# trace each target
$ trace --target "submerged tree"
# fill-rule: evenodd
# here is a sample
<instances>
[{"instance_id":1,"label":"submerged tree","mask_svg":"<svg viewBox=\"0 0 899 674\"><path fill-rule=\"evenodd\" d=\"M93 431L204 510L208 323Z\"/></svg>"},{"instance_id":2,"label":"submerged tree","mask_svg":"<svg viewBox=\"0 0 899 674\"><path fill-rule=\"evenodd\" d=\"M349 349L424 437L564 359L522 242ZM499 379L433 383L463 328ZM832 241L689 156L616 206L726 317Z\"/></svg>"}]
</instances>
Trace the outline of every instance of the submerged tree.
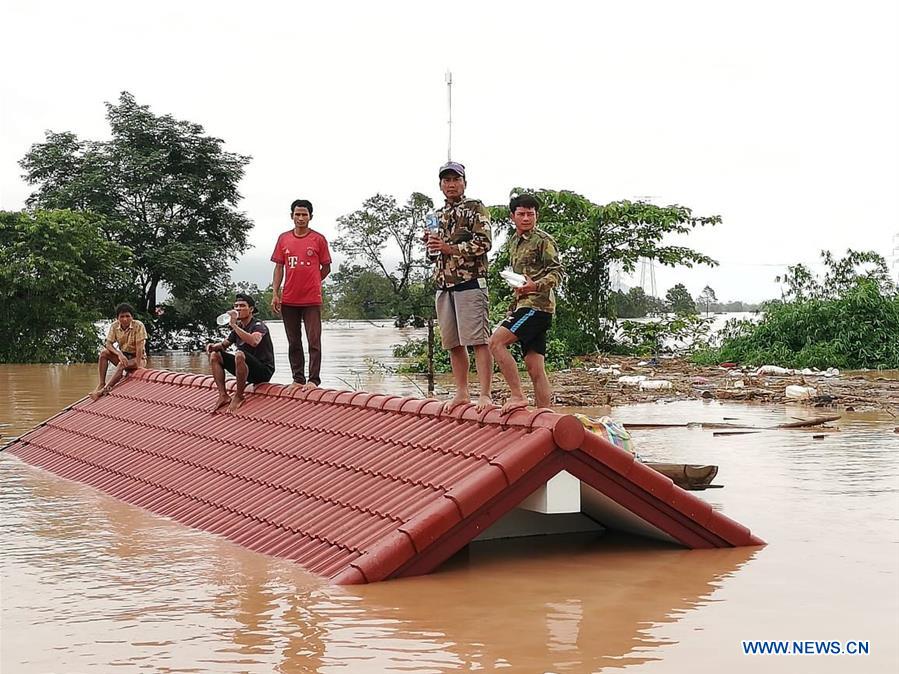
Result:
<instances>
[{"instance_id":1,"label":"submerged tree","mask_svg":"<svg viewBox=\"0 0 899 674\"><path fill-rule=\"evenodd\" d=\"M684 284L678 283L667 291L666 296L666 301L670 311L676 314L681 315L693 314L697 313L695 303L688 290Z\"/></svg>"},{"instance_id":2,"label":"submerged tree","mask_svg":"<svg viewBox=\"0 0 899 674\"><path fill-rule=\"evenodd\" d=\"M250 157L223 150L223 140L206 135L202 126L166 115L156 116L147 106L139 105L131 94L123 91L117 104L106 104L111 137L108 141L83 140L68 132L47 132L44 142L33 145L21 162L27 182L38 187L27 200L30 206L44 208L67 208L101 215L105 237L129 248L134 253L131 268L140 312L152 316L161 284L167 285L175 299L187 301L197 294L208 294L210 284L222 288L231 262L247 248L247 238L252 222L236 207L241 198L237 188Z\"/></svg>"},{"instance_id":3,"label":"submerged tree","mask_svg":"<svg viewBox=\"0 0 899 674\"><path fill-rule=\"evenodd\" d=\"M703 288L703 290L697 298L697 304L704 307L706 315L708 315L711 309L712 305L719 303L714 290L708 285Z\"/></svg>"},{"instance_id":4,"label":"submerged tree","mask_svg":"<svg viewBox=\"0 0 899 674\"><path fill-rule=\"evenodd\" d=\"M0 362L61 362L95 359L99 345L98 334L94 322L112 315L116 304L127 291L130 254L128 250L102 236L100 217L69 211L38 211L32 212L0 212Z\"/></svg>"},{"instance_id":5,"label":"submerged tree","mask_svg":"<svg viewBox=\"0 0 899 674\"><path fill-rule=\"evenodd\" d=\"M398 298L391 283L383 274L359 265L349 265L345 263L340 265L339 269L329 277L329 284L335 296L333 312L338 317L348 319L363 319L394 318L398 315L397 306Z\"/></svg>"},{"instance_id":6,"label":"submerged tree","mask_svg":"<svg viewBox=\"0 0 899 674\"><path fill-rule=\"evenodd\" d=\"M750 365L773 364L802 368L899 368L899 292L889 276L885 259L873 251L861 252L849 250L845 257L837 259L828 251L821 253L827 271L821 280L801 264L790 266L786 278L777 278L788 285L783 299L763 303L761 317L757 320L729 321L721 333L721 346L698 354L696 360L705 363L731 361Z\"/></svg>"},{"instance_id":7,"label":"submerged tree","mask_svg":"<svg viewBox=\"0 0 899 674\"><path fill-rule=\"evenodd\" d=\"M337 219L340 236L334 241L334 249L347 255L349 265L341 268L343 283L341 287L347 293L357 292L347 283L349 275L358 278L362 271L368 271L387 281L395 299L394 311L400 324L422 311L423 302L430 302L423 289L429 274L430 264L426 261L424 246L421 240L426 213L433 208L433 201L423 193L413 193L404 205L398 205L395 197L377 194L366 200L360 209ZM372 285L370 289L377 290L377 296L383 300L383 286ZM358 312L362 315L370 314L360 305Z\"/></svg>"}]
</instances>

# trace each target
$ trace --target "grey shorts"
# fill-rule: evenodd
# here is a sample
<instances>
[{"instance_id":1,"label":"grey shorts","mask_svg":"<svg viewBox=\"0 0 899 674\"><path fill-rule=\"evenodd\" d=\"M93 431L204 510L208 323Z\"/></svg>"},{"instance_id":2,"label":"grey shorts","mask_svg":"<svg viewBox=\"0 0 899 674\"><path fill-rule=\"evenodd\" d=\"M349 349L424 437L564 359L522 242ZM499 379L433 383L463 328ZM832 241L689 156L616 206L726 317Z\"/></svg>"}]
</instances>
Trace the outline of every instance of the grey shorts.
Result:
<instances>
[{"instance_id":1,"label":"grey shorts","mask_svg":"<svg viewBox=\"0 0 899 674\"><path fill-rule=\"evenodd\" d=\"M487 344L490 336L488 313L488 292L486 288L475 288L475 289L455 291L437 290L435 303L443 348L448 350L461 345L468 346Z\"/></svg>"}]
</instances>

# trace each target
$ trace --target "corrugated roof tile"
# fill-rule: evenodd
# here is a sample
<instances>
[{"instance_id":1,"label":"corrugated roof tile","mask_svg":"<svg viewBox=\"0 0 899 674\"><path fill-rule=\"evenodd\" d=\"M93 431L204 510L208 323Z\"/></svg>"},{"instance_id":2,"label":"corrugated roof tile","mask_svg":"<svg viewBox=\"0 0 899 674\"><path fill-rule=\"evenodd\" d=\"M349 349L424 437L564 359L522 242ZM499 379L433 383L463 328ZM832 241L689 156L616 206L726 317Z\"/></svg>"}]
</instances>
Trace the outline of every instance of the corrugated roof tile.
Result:
<instances>
[{"instance_id":1,"label":"corrugated roof tile","mask_svg":"<svg viewBox=\"0 0 899 674\"><path fill-rule=\"evenodd\" d=\"M297 561L312 571L342 583L372 582L408 572L425 572L440 563L557 471L563 467L683 543L695 547L760 544L750 532L599 437L586 432L576 419L542 410L519 410L505 416L495 409L479 411L472 405L459 406L448 415L439 401L327 389L297 390L271 384L257 386L237 413L210 412L217 395L211 377L141 369L95 403L85 398L14 442L6 449L26 461L194 527L216 533L251 549Z\"/></svg>"}]
</instances>

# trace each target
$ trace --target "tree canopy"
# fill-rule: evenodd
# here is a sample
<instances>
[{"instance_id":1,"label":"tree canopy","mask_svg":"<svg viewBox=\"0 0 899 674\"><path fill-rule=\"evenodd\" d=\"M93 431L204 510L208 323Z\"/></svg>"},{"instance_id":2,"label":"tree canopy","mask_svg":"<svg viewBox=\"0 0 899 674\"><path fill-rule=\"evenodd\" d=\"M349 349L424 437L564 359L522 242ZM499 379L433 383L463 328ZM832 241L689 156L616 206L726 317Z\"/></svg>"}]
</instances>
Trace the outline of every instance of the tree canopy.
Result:
<instances>
[{"instance_id":1,"label":"tree canopy","mask_svg":"<svg viewBox=\"0 0 899 674\"><path fill-rule=\"evenodd\" d=\"M667 291L666 296L666 301L670 310L674 313L680 315L693 314L697 313L695 303L687 288L684 284L678 283Z\"/></svg>"},{"instance_id":2,"label":"tree canopy","mask_svg":"<svg viewBox=\"0 0 899 674\"><path fill-rule=\"evenodd\" d=\"M127 292L130 252L118 243L108 240L102 233L103 220L97 216L64 210L48 211L38 210L34 212L0 212L0 356L0 362L58 362L90 360L96 358L99 342L95 321L111 317L121 296Z\"/></svg>"},{"instance_id":3,"label":"tree canopy","mask_svg":"<svg viewBox=\"0 0 899 674\"><path fill-rule=\"evenodd\" d=\"M145 316L153 315L161 283L167 286L176 300L194 303L195 296L224 288L231 263L247 248L247 237L253 222L236 208L241 198L237 188L250 157L226 151L223 140L207 135L201 125L153 113L148 106L138 104L132 94L123 91L117 104L106 103L111 136L109 140L84 140L69 132L47 132L44 142L33 145L21 162L26 181L37 187L28 200L30 207L68 209L97 214L105 237L132 250L130 267L133 300Z\"/></svg>"},{"instance_id":4,"label":"tree canopy","mask_svg":"<svg viewBox=\"0 0 899 674\"><path fill-rule=\"evenodd\" d=\"M513 193L531 193L541 201L538 226L552 235L557 243L565 272L564 285L560 293L554 330L567 342L574 353L614 349L612 321L610 266L616 264L626 273L633 273L639 260L648 259L667 266L717 265L713 259L688 247L668 245L664 241L669 235L687 233L699 226L712 226L720 222L720 216L696 216L688 207L673 205L664 207L638 201L617 201L602 205L594 203L574 192L543 189L529 190L518 188ZM508 265L508 249L504 243L491 265L492 289L503 289L492 302L498 311L507 303L511 294L499 279L498 272ZM494 223L506 223L506 232L512 230L507 206L491 207Z\"/></svg>"},{"instance_id":5,"label":"tree canopy","mask_svg":"<svg viewBox=\"0 0 899 674\"><path fill-rule=\"evenodd\" d=\"M844 257L838 259L828 251L821 252L826 271L823 278L816 277L802 264L790 266L786 276L776 279L786 284L784 298L763 303L761 316L755 321L729 321L722 333L719 346L696 354L696 361L706 363L730 361L751 365L774 364L791 367L842 368L899 368L899 292L890 278L885 260L875 252L848 250Z\"/></svg>"},{"instance_id":6,"label":"tree canopy","mask_svg":"<svg viewBox=\"0 0 899 674\"><path fill-rule=\"evenodd\" d=\"M335 306L341 308L341 315L347 312L355 317L373 317L379 314L376 305L387 307L384 295L389 286L392 296L388 315L393 315L401 325L424 312L430 312L433 301L429 292L430 263L426 259L422 236L426 214L433 208L433 201L422 193L412 193L404 205L399 205L394 197L378 194L367 199L359 209L337 219L340 236L334 241L333 248L347 256L347 262L342 266L332 284L338 295ZM360 293L374 293L367 300Z\"/></svg>"},{"instance_id":7,"label":"tree canopy","mask_svg":"<svg viewBox=\"0 0 899 674\"><path fill-rule=\"evenodd\" d=\"M711 310L712 306L718 303L718 299L714 290L709 285L705 286L700 294L697 298L696 304L703 308L707 315Z\"/></svg>"}]
</instances>

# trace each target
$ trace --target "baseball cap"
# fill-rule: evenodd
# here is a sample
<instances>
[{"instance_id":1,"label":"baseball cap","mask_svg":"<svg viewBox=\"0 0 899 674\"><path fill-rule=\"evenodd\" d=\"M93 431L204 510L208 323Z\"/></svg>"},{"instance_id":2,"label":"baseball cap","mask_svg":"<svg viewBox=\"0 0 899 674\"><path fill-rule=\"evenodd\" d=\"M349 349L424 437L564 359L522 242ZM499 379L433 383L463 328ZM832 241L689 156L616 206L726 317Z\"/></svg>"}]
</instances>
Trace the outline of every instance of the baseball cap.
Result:
<instances>
[{"instance_id":1,"label":"baseball cap","mask_svg":"<svg viewBox=\"0 0 899 674\"><path fill-rule=\"evenodd\" d=\"M256 304L254 299L251 295L244 293L239 292L235 294L235 301L244 301L251 308L253 313L257 312L256 311Z\"/></svg>"},{"instance_id":2,"label":"baseball cap","mask_svg":"<svg viewBox=\"0 0 899 674\"><path fill-rule=\"evenodd\" d=\"M455 172L460 176L464 178L465 176L465 168L463 164L456 162L450 161L441 166L439 170L438 176L442 178L445 172Z\"/></svg>"}]
</instances>

